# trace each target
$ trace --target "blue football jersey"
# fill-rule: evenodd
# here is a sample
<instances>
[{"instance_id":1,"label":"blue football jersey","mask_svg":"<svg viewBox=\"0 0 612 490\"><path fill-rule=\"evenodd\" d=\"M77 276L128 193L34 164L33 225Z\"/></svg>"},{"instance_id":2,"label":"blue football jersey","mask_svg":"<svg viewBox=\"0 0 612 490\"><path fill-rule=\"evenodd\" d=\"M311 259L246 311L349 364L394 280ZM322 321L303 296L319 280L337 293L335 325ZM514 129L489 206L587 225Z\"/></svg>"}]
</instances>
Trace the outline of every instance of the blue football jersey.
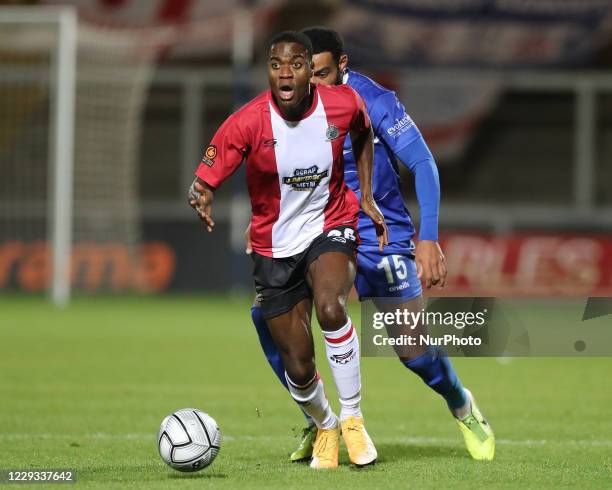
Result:
<instances>
[{"instance_id":1,"label":"blue football jersey","mask_svg":"<svg viewBox=\"0 0 612 490\"><path fill-rule=\"evenodd\" d=\"M362 74L347 69L343 81L357 91L364 101L371 120L374 136L373 191L375 200L385 218L389 233L389 252L410 253L412 249L411 240L415 231L410 214L405 205L401 195L399 171L395 155L420 136L420 132L393 91L388 90ZM359 183L356 165L352 150L350 138L346 138L344 147L345 179L348 186L360 197ZM360 211L358 230L362 242L360 248L378 248L375 228L370 218Z\"/></svg>"}]
</instances>

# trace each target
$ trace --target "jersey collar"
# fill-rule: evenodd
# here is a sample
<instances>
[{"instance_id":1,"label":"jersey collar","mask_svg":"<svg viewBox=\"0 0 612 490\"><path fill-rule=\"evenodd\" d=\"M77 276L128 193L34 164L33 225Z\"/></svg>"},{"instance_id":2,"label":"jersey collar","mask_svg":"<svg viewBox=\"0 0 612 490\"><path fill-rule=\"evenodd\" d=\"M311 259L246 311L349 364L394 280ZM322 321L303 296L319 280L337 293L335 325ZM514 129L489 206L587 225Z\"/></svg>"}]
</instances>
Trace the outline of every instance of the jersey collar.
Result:
<instances>
[{"instance_id":1,"label":"jersey collar","mask_svg":"<svg viewBox=\"0 0 612 490\"><path fill-rule=\"evenodd\" d=\"M347 68L345 68L345 69L342 76L342 84L346 84L348 81L350 70Z\"/></svg>"}]
</instances>

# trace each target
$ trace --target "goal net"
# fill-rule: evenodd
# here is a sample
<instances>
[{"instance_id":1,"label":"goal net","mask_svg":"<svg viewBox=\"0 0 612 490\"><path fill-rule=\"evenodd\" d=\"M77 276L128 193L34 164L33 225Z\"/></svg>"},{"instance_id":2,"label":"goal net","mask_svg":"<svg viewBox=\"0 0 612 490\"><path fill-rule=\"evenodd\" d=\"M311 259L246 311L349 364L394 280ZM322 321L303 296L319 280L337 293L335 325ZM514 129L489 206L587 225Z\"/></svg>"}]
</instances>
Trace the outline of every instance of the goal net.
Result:
<instances>
[{"instance_id":1,"label":"goal net","mask_svg":"<svg viewBox=\"0 0 612 490\"><path fill-rule=\"evenodd\" d=\"M77 23L73 11L64 9L0 8L0 216L0 289L12 288L33 291L49 290L57 303L66 303L71 290L89 292L138 289L142 288L138 273L140 234L138 176L139 149L143 112L161 34L153 30L120 30Z\"/></svg>"}]
</instances>

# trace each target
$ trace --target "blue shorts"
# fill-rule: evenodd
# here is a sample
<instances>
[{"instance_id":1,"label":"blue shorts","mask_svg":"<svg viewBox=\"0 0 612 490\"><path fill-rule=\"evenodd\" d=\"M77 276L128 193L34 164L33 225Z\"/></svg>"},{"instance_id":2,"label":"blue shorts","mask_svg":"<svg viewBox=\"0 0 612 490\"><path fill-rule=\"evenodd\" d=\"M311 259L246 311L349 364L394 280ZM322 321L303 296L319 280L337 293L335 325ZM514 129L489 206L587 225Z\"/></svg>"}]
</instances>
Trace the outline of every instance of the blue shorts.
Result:
<instances>
[{"instance_id":1,"label":"blue shorts","mask_svg":"<svg viewBox=\"0 0 612 490\"><path fill-rule=\"evenodd\" d=\"M381 252L376 249L364 249L359 247L357 255L357 270L355 285L360 301L369 298L397 298L404 301L414 299L422 294L421 283L417 276L416 264L412 253L404 249L400 252L391 250L387 251L388 247Z\"/></svg>"}]
</instances>

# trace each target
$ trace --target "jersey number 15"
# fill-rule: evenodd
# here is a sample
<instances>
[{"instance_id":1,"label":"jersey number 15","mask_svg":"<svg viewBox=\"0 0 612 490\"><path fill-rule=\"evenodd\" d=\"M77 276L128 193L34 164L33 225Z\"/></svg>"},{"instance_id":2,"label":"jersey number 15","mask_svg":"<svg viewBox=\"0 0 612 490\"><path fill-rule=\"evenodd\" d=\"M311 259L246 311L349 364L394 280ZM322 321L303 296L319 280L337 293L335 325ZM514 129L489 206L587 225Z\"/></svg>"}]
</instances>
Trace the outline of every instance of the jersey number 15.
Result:
<instances>
[{"instance_id":1,"label":"jersey number 15","mask_svg":"<svg viewBox=\"0 0 612 490\"><path fill-rule=\"evenodd\" d=\"M388 284L394 284L395 282L394 278L393 271L395 271L395 277L400 281L406 280L408 276L408 270L403 257L400 255L392 255L384 258L377 264L377 269L382 269L385 273ZM393 266L391 263L392 260ZM391 261L388 259L392 259Z\"/></svg>"}]
</instances>

